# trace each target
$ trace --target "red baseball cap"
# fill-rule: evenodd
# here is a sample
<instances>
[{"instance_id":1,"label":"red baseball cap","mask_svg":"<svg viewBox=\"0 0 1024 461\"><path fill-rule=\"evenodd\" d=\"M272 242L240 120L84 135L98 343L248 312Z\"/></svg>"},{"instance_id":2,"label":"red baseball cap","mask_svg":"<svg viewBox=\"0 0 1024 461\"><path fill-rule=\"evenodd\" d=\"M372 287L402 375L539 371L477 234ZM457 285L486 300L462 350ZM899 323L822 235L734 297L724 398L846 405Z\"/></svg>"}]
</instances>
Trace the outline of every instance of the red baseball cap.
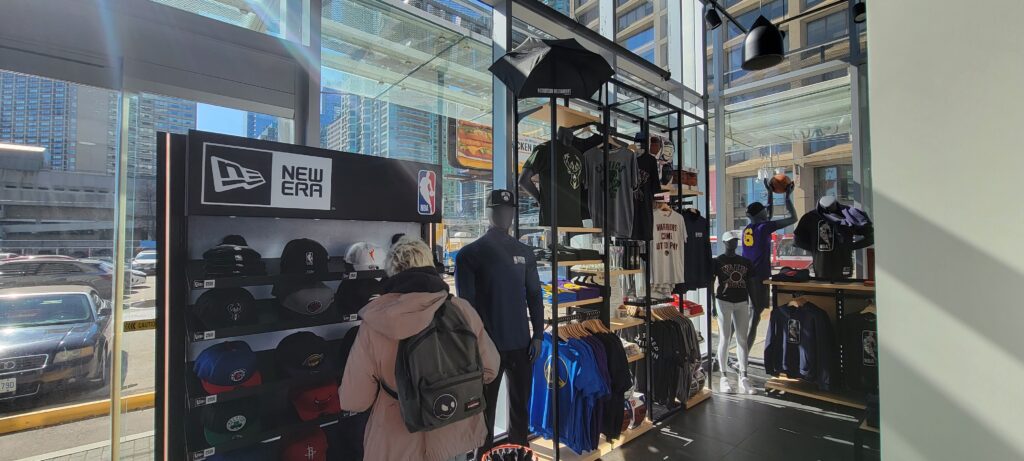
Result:
<instances>
[{"instance_id":1,"label":"red baseball cap","mask_svg":"<svg viewBox=\"0 0 1024 461\"><path fill-rule=\"evenodd\" d=\"M309 421L325 415L341 414L341 410L338 391L338 386L333 382L320 383L293 389L290 393L290 399L299 417L303 421Z\"/></svg>"},{"instance_id":2,"label":"red baseball cap","mask_svg":"<svg viewBox=\"0 0 1024 461\"><path fill-rule=\"evenodd\" d=\"M283 441L283 447L281 458L282 461L327 461L327 438L323 430L318 427L304 432L296 433L285 437Z\"/></svg>"}]
</instances>

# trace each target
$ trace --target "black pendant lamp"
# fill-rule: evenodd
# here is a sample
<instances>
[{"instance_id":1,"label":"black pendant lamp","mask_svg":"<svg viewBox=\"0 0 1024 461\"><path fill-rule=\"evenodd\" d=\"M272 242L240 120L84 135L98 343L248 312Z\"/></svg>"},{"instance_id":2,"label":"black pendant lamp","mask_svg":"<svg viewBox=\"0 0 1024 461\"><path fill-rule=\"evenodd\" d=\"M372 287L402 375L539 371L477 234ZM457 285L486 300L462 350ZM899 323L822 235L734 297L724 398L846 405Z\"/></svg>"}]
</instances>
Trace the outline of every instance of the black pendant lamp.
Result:
<instances>
[{"instance_id":1,"label":"black pendant lamp","mask_svg":"<svg viewBox=\"0 0 1024 461\"><path fill-rule=\"evenodd\" d=\"M708 30L713 30L718 28L722 24L722 20L716 10L712 6L705 14L705 18L707 22L708 26Z\"/></svg>"},{"instance_id":2,"label":"black pendant lamp","mask_svg":"<svg viewBox=\"0 0 1024 461\"><path fill-rule=\"evenodd\" d=\"M866 5L863 1L854 5L854 21L857 23L864 23L866 20Z\"/></svg>"},{"instance_id":3,"label":"black pendant lamp","mask_svg":"<svg viewBox=\"0 0 1024 461\"><path fill-rule=\"evenodd\" d=\"M783 39L779 29L762 15L755 20L746 36L744 44L744 60L742 64L742 69L750 71L767 69L781 63L784 57L784 50Z\"/></svg>"}]
</instances>

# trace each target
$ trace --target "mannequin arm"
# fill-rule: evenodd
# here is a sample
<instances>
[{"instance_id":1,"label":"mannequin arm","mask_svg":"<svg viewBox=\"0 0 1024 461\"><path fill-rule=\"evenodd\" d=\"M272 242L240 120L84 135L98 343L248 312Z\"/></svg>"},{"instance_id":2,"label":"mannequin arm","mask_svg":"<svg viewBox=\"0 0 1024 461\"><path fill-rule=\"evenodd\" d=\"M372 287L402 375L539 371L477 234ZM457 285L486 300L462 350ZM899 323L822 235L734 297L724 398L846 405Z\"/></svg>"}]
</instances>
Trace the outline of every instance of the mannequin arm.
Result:
<instances>
[{"instance_id":1,"label":"mannequin arm","mask_svg":"<svg viewBox=\"0 0 1024 461\"><path fill-rule=\"evenodd\" d=\"M532 179L536 174L533 169L529 167L525 167L522 172L519 178L519 185L530 195L536 200L540 201L540 192L536 185Z\"/></svg>"},{"instance_id":2,"label":"mannequin arm","mask_svg":"<svg viewBox=\"0 0 1024 461\"><path fill-rule=\"evenodd\" d=\"M774 230L779 230L797 223L797 214L792 198L793 184L790 184L785 196L785 206L787 210L788 217L772 221Z\"/></svg>"},{"instance_id":3,"label":"mannequin arm","mask_svg":"<svg viewBox=\"0 0 1024 461\"><path fill-rule=\"evenodd\" d=\"M527 258L526 273L526 298L532 330L532 337L535 339L543 338L544 326L544 308L542 291L535 258L532 255Z\"/></svg>"},{"instance_id":4,"label":"mannequin arm","mask_svg":"<svg viewBox=\"0 0 1024 461\"><path fill-rule=\"evenodd\" d=\"M852 246L852 250L857 250L865 248L872 246L874 242L873 237L873 229L869 224L865 229L861 238L855 242Z\"/></svg>"},{"instance_id":5,"label":"mannequin arm","mask_svg":"<svg viewBox=\"0 0 1024 461\"><path fill-rule=\"evenodd\" d=\"M455 280L457 293L459 297L465 300L476 309L478 308L475 293L475 279L474 268L470 260L470 256L464 249L456 255Z\"/></svg>"}]
</instances>

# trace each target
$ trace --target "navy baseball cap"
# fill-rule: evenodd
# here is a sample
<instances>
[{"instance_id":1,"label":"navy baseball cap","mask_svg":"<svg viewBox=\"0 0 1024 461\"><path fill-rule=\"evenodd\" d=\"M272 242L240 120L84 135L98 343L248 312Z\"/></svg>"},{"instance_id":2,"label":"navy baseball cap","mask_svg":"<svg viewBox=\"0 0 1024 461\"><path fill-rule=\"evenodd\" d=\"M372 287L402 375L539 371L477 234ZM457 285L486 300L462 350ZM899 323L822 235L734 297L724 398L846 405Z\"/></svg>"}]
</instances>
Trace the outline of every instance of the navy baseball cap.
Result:
<instances>
[{"instance_id":1,"label":"navy baseball cap","mask_svg":"<svg viewBox=\"0 0 1024 461\"><path fill-rule=\"evenodd\" d=\"M328 353L328 342L319 336L309 331L301 331L283 338L279 343L275 352L275 358L279 366L290 376L301 376L327 372L333 369L328 362L332 355Z\"/></svg>"},{"instance_id":2,"label":"navy baseball cap","mask_svg":"<svg viewBox=\"0 0 1024 461\"><path fill-rule=\"evenodd\" d=\"M319 243L313 240L304 238L290 240L283 249L280 261L280 266L281 274L324 274L328 272L328 254L325 248Z\"/></svg>"},{"instance_id":3,"label":"navy baseball cap","mask_svg":"<svg viewBox=\"0 0 1024 461\"><path fill-rule=\"evenodd\" d=\"M305 316L311 316L323 313L331 306L334 301L335 292L323 283L318 281L304 282L293 284L278 284L274 286L274 293L281 305L290 311Z\"/></svg>"},{"instance_id":4,"label":"navy baseball cap","mask_svg":"<svg viewBox=\"0 0 1024 461\"><path fill-rule=\"evenodd\" d=\"M242 288L216 288L207 291L200 296L196 303L197 315L207 329L215 329L257 323L258 317L254 306L255 301L252 295L246 290Z\"/></svg>"},{"instance_id":5,"label":"navy baseball cap","mask_svg":"<svg viewBox=\"0 0 1024 461\"><path fill-rule=\"evenodd\" d=\"M749 204L747 208L747 214L751 216L756 216L767 207L760 202L754 202Z\"/></svg>"},{"instance_id":6,"label":"navy baseball cap","mask_svg":"<svg viewBox=\"0 0 1024 461\"><path fill-rule=\"evenodd\" d=\"M257 356L245 341L229 341L211 346L200 353L194 364L194 372L201 381L203 388L212 395L233 390L242 387L250 387L260 385L262 380L258 367Z\"/></svg>"}]
</instances>

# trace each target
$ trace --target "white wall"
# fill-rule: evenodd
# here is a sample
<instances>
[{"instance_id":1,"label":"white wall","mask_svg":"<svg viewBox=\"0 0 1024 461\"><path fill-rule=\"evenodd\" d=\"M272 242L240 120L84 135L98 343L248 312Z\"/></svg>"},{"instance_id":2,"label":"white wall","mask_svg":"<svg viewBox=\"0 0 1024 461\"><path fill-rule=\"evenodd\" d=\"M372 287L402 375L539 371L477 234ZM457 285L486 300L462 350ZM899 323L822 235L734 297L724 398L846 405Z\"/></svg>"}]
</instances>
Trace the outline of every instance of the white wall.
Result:
<instances>
[{"instance_id":1,"label":"white wall","mask_svg":"<svg viewBox=\"0 0 1024 461\"><path fill-rule=\"evenodd\" d=\"M1024 460L1024 200L1024 41L1019 37L1024 1L891 0L869 2L868 30L872 151L877 252L881 361L882 453L885 460Z\"/></svg>"}]
</instances>

